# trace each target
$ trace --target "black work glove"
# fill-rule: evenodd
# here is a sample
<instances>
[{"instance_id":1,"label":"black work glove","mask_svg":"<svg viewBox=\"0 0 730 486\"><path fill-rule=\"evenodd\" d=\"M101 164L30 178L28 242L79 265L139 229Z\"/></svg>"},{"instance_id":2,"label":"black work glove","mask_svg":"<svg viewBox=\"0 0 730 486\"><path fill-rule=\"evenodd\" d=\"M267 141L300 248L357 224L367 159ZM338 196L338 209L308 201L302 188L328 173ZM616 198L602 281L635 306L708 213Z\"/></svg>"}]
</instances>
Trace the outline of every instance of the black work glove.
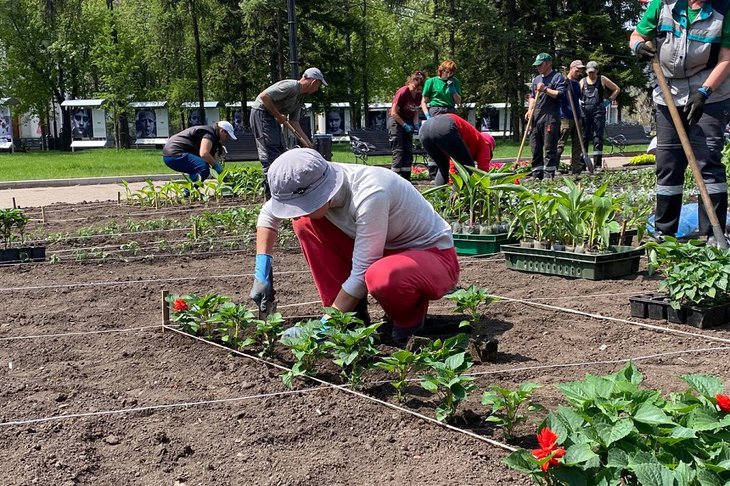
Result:
<instances>
[{"instance_id":1,"label":"black work glove","mask_svg":"<svg viewBox=\"0 0 730 486\"><path fill-rule=\"evenodd\" d=\"M708 97L706 94L700 91L695 91L689 98L687 103L684 107L684 112L687 118L688 124L691 125L696 124L700 119L703 113L705 103Z\"/></svg>"},{"instance_id":2,"label":"black work glove","mask_svg":"<svg viewBox=\"0 0 730 486\"><path fill-rule=\"evenodd\" d=\"M645 41L637 41L634 45L632 50L635 56L641 60L651 61L656 54L656 50L652 44Z\"/></svg>"}]
</instances>

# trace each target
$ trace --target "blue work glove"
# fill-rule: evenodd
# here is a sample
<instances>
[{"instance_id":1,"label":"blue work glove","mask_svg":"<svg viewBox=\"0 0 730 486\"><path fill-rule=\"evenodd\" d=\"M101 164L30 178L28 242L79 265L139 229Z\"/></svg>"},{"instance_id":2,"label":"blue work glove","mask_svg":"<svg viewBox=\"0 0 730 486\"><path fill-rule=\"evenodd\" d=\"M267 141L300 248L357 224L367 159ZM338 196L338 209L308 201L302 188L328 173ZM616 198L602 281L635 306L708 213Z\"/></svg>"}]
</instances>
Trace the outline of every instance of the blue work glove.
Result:
<instances>
[{"instance_id":1,"label":"blue work glove","mask_svg":"<svg viewBox=\"0 0 730 486\"><path fill-rule=\"evenodd\" d=\"M609 99L604 99L602 105L605 108L611 105L611 100Z\"/></svg>"},{"instance_id":2,"label":"blue work glove","mask_svg":"<svg viewBox=\"0 0 730 486\"><path fill-rule=\"evenodd\" d=\"M684 112L687 118L688 124L691 125L696 124L700 119L703 113L705 103L709 95L702 87L690 96L687 103L684 108Z\"/></svg>"},{"instance_id":3,"label":"blue work glove","mask_svg":"<svg viewBox=\"0 0 730 486\"><path fill-rule=\"evenodd\" d=\"M421 123L420 122L416 122L413 128L415 132L417 132L419 131L421 127Z\"/></svg>"},{"instance_id":4,"label":"blue work glove","mask_svg":"<svg viewBox=\"0 0 730 486\"><path fill-rule=\"evenodd\" d=\"M448 79L446 83L447 83L448 89L451 94L457 94L457 91L456 86L453 80L452 79Z\"/></svg>"},{"instance_id":5,"label":"blue work glove","mask_svg":"<svg viewBox=\"0 0 730 486\"><path fill-rule=\"evenodd\" d=\"M429 113L431 112L428 112L424 115L426 116L426 120L428 120L433 116Z\"/></svg>"},{"instance_id":6,"label":"blue work glove","mask_svg":"<svg viewBox=\"0 0 730 486\"><path fill-rule=\"evenodd\" d=\"M255 302L259 310L263 312L267 311L270 304L273 303L275 293L273 283L272 256L267 254L257 254L256 259L253 285L250 294L251 299Z\"/></svg>"},{"instance_id":7,"label":"blue work glove","mask_svg":"<svg viewBox=\"0 0 730 486\"><path fill-rule=\"evenodd\" d=\"M220 162L216 162L212 167L212 168L217 174L221 174L223 170L223 167L221 163Z\"/></svg>"},{"instance_id":8,"label":"blue work glove","mask_svg":"<svg viewBox=\"0 0 730 486\"><path fill-rule=\"evenodd\" d=\"M413 132L414 127L411 124L405 123L403 124L403 128L406 133L410 133Z\"/></svg>"}]
</instances>

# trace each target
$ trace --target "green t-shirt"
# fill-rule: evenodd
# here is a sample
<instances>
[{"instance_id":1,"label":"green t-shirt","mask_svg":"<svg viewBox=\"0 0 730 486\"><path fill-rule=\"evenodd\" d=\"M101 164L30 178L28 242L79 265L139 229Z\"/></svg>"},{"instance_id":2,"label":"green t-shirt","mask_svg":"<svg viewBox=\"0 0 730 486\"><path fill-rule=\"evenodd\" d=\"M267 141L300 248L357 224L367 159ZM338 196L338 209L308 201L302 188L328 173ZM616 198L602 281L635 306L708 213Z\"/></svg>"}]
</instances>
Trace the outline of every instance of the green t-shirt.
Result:
<instances>
[{"instance_id":1,"label":"green t-shirt","mask_svg":"<svg viewBox=\"0 0 730 486\"><path fill-rule=\"evenodd\" d=\"M428 105L431 106L454 107L455 105L452 94L450 92L446 81L441 80L439 77L433 77L426 80L423 90L422 96L429 99ZM461 95L461 85L459 79L454 76L452 79L458 94Z\"/></svg>"},{"instance_id":2,"label":"green t-shirt","mask_svg":"<svg viewBox=\"0 0 730 486\"><path fill-rule=\"evenodd\" d=\"M643 36L652 39L656 36L661 7L661 0L652 0L642 18L636 28L637 32ZM676 8L681 11L685 9L689 25L692 24L702 10L709 12L712 10L711 2L707 1L701 9L693 9L687 8L687 0L680 0L677 4ZM721 46L724 47L730 47L730 16L726 15L723 20Z\"/></svg>"}]
</instances>

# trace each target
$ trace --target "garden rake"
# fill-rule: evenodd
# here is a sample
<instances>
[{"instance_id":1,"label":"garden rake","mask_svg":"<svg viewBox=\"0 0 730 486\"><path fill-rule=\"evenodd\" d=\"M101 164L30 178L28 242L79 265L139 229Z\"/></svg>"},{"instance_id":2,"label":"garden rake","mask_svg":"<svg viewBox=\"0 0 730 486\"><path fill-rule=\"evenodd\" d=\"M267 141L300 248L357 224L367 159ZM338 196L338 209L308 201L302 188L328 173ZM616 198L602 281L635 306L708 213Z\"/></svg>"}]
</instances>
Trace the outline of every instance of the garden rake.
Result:
<instances>
[{"instance_id":1,"label":"garden rake","mask_svg":"<svg viewBox=\"0 0 730 486\"><path fill-rule=\"evenodd\" d=\"M289 121L284 121L284 125L292 134L296 136L300 143L303 148L313 148L313 145L312 145L293 128Z\"/></svg>"}]
</instances>

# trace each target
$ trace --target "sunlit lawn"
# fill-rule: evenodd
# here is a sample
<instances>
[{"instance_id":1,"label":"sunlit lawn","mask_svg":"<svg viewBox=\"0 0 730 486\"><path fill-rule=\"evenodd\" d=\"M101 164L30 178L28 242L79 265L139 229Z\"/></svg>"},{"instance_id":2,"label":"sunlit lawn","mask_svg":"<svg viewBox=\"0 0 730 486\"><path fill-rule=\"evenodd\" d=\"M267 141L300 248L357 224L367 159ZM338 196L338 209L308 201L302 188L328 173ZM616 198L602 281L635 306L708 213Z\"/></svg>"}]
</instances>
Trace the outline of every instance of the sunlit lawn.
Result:
<instances>
[{"instance_id":1,"label":"sunlit lawn","mask_svg":"<svg viewBox=\"0 0 730 486\"><path fill-rule=\"evenodd\" d=\"M58 179L91 177L145 175L174 173L163 164L160 150L138 149L121 150L109 149L96 149L76 152L52 152L34 151L26 153L0 153L0 181L7 181L37 179ZM510 141L498 140L493 158L515 158L520 144ZM333 160L337 162L354 163L355 159L348 143L338 143L333 145ZM387 155L370 157L368 163L372 165L390 165L391 157ZM626 152L641 152L647 148L642 145L633 145L626 148ZM522 158L530 158L530 147L526 146L523 152ZM258 164L257 160L252 162L229 162L229 164ZM564 156L569 154L568 147Z\"/></svg>"}]
</instances>

